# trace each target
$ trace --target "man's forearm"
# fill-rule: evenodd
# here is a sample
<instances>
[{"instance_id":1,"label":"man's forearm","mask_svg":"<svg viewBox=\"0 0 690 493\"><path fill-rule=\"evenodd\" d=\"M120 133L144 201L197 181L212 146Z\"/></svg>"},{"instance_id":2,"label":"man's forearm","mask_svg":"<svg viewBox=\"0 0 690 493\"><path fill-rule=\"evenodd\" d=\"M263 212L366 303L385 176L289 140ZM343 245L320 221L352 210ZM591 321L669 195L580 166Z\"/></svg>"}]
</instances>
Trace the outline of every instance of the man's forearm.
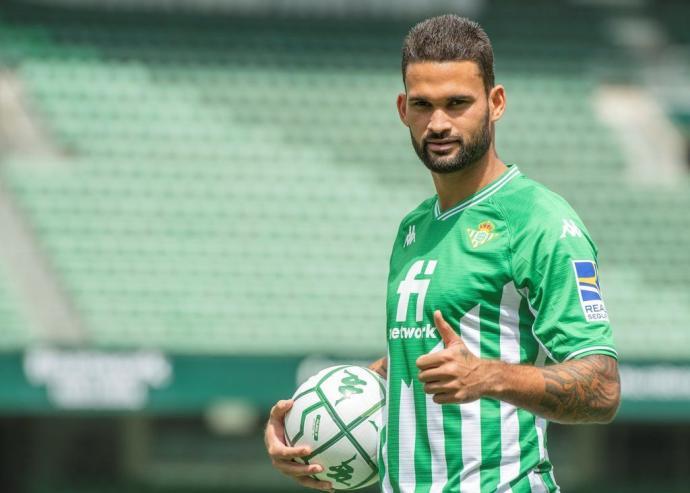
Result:
<instances>
[{"instance_id":1,"label":"man's forearm","mask_svg":"<svg viewBox=\"0 0 690 493\"><path fill-rule=\"evenodd\" d=\"M618 408L620 397L620 385L616 359L603 355L592 355L584 358L544 367L508 364L498 361L491 361L486 367L488 381L486 395L509 403L532 412L552 421L564 423L606 423L612 420Z\"/></svg>"},{"instance_id":2,"label":"man's forearm","mask_svg":"<svg viewBox=\"0 0 690 493\"><path fill-rule=\"evenodd\" d=\"M367 367L377 373L385 379L387 378L387 357L384 357L377 360Z\"/></svg>"}]
</instances>

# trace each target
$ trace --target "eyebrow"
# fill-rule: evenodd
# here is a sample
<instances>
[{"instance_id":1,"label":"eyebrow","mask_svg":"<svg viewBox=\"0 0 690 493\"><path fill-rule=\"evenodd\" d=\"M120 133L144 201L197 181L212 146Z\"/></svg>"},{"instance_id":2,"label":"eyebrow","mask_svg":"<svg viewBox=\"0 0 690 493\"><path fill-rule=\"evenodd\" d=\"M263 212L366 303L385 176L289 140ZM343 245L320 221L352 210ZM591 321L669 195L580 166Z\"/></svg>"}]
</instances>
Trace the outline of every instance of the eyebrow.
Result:
<instances>
[{"instance_id":1,"label":"eyebrow","mask_svg":"<svg viewBox=\"0 0 690 493\"><path fill-rule=\"evenodd\" d=\"M446 101L457 100L475 100L474 96L467 94L455 94L457 95L452 95L445 98ZM412 96L407 99L411 102L420 101L428 101L428 98L421 96Z\"/></svg>"}]
</instances>

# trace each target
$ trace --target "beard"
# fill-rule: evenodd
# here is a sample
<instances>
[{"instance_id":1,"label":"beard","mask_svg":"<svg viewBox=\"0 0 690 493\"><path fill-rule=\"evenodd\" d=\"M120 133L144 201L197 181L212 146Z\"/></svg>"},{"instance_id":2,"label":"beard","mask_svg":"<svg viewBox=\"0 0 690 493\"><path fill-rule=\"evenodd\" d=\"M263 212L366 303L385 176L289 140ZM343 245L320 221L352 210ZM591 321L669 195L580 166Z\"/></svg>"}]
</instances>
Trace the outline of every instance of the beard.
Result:
<instances>
[{"instance_id":1,"label":"beard","mask_svg":"<svg viewBox=\"0 0 690 493\"><path fill-rule=\"evenodd\" d=\"M439 157L432 155L428 149L428 144L425 139L419 144L410 133L413 147L419 158L430 171L442 174L452 173L469 167L481 159L490 148L492 141L491 125L489 119L489 113L487 112L481 127L475 133L471 134L467 141L461 136L456 137L458 142L459 148L455 153L448 156ZM427 137L433 139L438 139L447 138L447 136L432 133Z\"/></svg>"}]
</instances>

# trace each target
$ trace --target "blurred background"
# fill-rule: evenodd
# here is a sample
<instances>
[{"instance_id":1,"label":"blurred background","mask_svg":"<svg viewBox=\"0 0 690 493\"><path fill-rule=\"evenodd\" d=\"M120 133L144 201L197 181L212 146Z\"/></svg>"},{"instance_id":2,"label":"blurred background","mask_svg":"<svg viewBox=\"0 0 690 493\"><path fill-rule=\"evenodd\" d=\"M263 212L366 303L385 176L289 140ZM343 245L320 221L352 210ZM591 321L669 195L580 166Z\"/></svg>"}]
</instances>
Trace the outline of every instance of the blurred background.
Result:
<instances>
[{"instance_id":1,"label":"blurred background","mask_svg":"<svg viewBox=\"0 0 690 493\"><path fill-rule=\"evenodd\" d=\"M428 174L412 151L407 130L399 123L393 101L402 87L399 65L402 38L414 22L435 14L453 12L479 19L494 43L497 81L507 88L508 111L497 127L499 156L569 199L599 244L602 281L621 358L623 404L612 426L550 426L549 445L557 479L565 492L688 492L690 485L690 3L685 0L360 0L0 0L0 491L12 493L206 492L290 493L301 489L272 470L262 445L262 428L272 403L291 395L300 380L335 362L367 364L385 353L384 301L389 252L400 218L434 191Z\"/></svg>"}]
</instances>

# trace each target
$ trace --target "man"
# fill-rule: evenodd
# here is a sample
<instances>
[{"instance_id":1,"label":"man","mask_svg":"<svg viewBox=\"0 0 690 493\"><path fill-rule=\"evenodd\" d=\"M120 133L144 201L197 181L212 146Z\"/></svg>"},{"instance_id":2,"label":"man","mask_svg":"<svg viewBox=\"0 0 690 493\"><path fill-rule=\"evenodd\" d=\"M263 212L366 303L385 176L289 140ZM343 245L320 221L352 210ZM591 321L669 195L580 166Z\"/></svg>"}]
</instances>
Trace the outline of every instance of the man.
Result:
<instances>
[{"instance_id":1,"label":"man","mask_svg":"<svg viewBox=\"0 0 690 493\"><path fill-rule=\"evenodd\" d=\"M405 92L396 99L400 118L409 129L415 151L432 174L437 195L425 201L403 219L391 255L387 302L388 356L371 365L388 381L387 422L382 438L380 464L382 492L558 492L546 449L546 420L564 423L605 423L612 420L618 407L620 391L616 357L608 317L601 295L596 262L596 249L578 216L562 198L521 174L517 166L503 164L494 149L495 126L507 106L504 87L494 84L492 47L480 25L459 16L447 15L426 20L412 28L403 44L402 67ZM306 486L328 490L332 485L305 476L321 470L319 465L306 466L289 461L307 451L282 444L282 421L291 401L281 401L273 408L266 432L266 444L276 467Z\"/></svg>"}]
</instances>

